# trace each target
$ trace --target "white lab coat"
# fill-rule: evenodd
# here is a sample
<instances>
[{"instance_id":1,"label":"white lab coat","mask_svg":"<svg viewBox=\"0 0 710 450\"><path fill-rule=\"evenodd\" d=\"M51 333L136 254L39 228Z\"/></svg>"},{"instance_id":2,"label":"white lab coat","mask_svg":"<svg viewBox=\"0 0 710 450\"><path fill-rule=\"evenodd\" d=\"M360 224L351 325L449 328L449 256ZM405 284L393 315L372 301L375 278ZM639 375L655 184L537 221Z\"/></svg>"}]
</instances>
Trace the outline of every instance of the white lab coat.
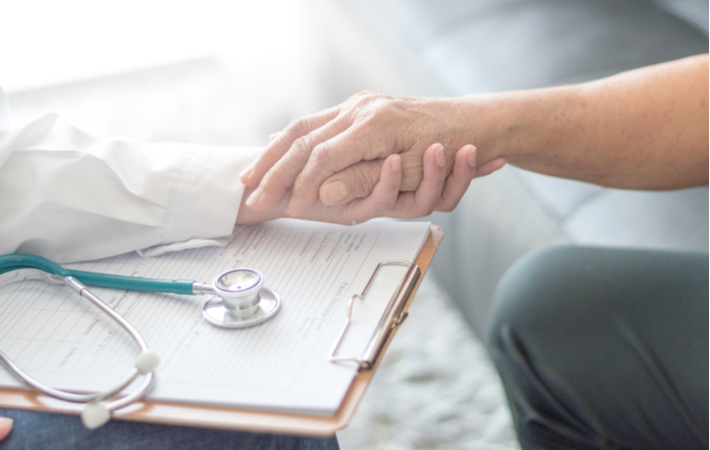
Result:
<instances>
[{"instance_id":1,"label":"white lab coat","mask_svg":"<svg viewBox=\"0 0 710 450\"><path fill-rule=\"evenodd\" d=\"M24 126L10 128L8 99L0 88L0 254L17 252L37 254L59 262L90 260L177 242L192 246L200 245L207 239L229 235L233 230L244 189L237 176L256 156L261 149L250 149L169 143L151 144L125 138L98 139L64 123L57 115L47 114Z\"/></svg>"}]
</instances>

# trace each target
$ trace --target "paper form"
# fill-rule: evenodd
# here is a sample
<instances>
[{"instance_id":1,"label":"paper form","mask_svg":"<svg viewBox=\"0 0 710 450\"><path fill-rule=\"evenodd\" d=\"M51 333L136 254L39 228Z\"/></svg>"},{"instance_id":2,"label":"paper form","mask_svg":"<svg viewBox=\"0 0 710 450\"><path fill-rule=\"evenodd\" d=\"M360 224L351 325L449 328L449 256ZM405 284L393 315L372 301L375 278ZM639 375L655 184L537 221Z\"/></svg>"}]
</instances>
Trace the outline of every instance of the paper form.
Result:
<instances>
[{"instance_id":1,"label":"paper form","mask_svg":"<svg viewBox=\"0 0 710 450\"><path fill-rule=\"evenodd\" d=\"M133 324L161 359L149 399L332 414L337 410L357 370L354 364L334 364L326 357L343 323L351 295L361 292L380 260L396 259L414 260L428 233L429 223L414 222L374 221L351 227L284 219L254 226L236 227L234 236L225 248L208 247L181 251L147 259L131 254L66 266L72 269L154 278L189 279L210 282L220 272L233 267L254 267L264 273L265 285L281 295L283 306L273 319L255 327L233 330L214 327L201 318L202 307L209 296L185 296L94 288L90 289ZM67 288L42 281L25 281L0 288L0 348L30 375L51 386L76 391L103 391L127 375L140 351L128 334L90 303ZM398 268L383 274L367 299L356 307L355 323L338 353L361 355L383 311L405 272ZM23 386L10 373L0 368L0 386Z\"/></svg>"}]
</instances>

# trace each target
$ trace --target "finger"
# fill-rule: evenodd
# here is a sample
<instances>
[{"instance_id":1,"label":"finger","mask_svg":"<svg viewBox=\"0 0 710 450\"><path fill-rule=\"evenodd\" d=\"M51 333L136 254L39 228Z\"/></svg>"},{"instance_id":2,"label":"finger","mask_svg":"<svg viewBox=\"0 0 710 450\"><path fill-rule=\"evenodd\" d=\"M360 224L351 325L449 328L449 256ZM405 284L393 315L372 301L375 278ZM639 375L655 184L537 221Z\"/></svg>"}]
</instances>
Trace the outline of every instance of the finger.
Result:
<instances>
[{"instance_id":1,"label":"finger","mask_svg":"<svg viewBox=\"0 0 710 450\"><path fill-rule=\"evenodd\" d=\"M420 208L423 207L428 210L427 215L433 211L433 206L440 196L446 179L446 163L444 147L440 144L434 144L427 149L424 155L424 172L422 181L420 185L414 193L415 202Z\"/></svg>"},{"instance_id":2,"label":"finger","mask_svg":"<svg viewBox=\"0 0 710 450\"><path fill-rule=\"evenodd\" d=\"M371 161L365 161L357 163L327 178L321 185L319 191L319 195L321 202L328 206L332 206L347 203L355 199L366 197L370 195L379 181L384 161L381 159Z\"/></svg>"},{"instance_id":3,"label":"finger","mask_svg":"<svg viewBox=\"0 0 710 450\"><path fill-rule=\"evenodd\" d=\"M246 201L248 207L260 211L270 208L280 201L288 190L292 188L295 180L308 160L314 148L319 144L341 133L347 126L342 119L337 118L322 127L310 133L295 140L286 154L271 167L261 181L258 187Z\"/></svg>"},{"instance_id":4,"label":"finger","mask_svg":"<svg viewBox=\"0 0 710 450\"><path fill-rule=\"evenodd\" d=\"M331 121L338 115L339 109L337 106L306 117L295 120L282 131L270 136L270 142L265 151L248 167L240 174L240 180L244 185L252 187L257 186L263 177L272 166L288 151L295 140L321 127Z\"/></svg>"},{"instance_id":5,"label":"finger","mask_svg":"<svg viewBox=\"0 0 710 450\"><path fill-rule=\"evenodd\" d=\"M380 176L380 180L375 187L371 195L362 199L357 199L346 205L347 209L346 214L347 219L351 224L361 223L375 217L385 216L396 204L402 179L402 169L401 156L394 154L385 159Z\"/></svg>"},{"instance_id":6,"label":"finger","mask_svg":"<svg viewBox=\"0 0 710 450\"><path fill-rule=\"evenodd\" d=\"M0 417L0 442L4 439L9 435L12 430L13 426L13 420L10 418L4 417Z\"/></svg>"},{"instance_id":7,"label":"finger","mask_svg":"<svg viewBox=\"0 0 710 450\"><path fill-rule=\"evenodd\" d=\"M396 205L392 210L391 217L406 218L424 217L432 213L438 201L444 187L446 176L446 168L445 151L442 145L437 143L430 146L425 152L423 156L423 177L419 186L416 191L400 194Z\"/></svg>"},{"instance_id":8,"label":"finger","mask_svg":"<svg viewBox=\"0 0 710 450\"><path fill-rule=\"evenodd\" d=\"M507 161L501 157L497 157L492 160L485 163L481 167L476 169L476 177L480 177L488 175L498 170L506 165Z\"/></svg>"},{"instance_id":9,"label":"finger","mask_svg":"<svg viewBox=\"0 0 710 450\"><path fill-rule=\"evenodd\" d=\"M289 215L297 216L313 204L318 198L320 186L327 177L350 166L363 160L373 160L377 158L383 158L393 152L392 146L387 143L389 133L385 133L378 130L363 130L356 125L332 139L317 146L293 185L293 194L287 211Z\"/></svg>"},{"instance_id":10,"label":"finger","mask_svg":"<svg viewBox=\"0 0 710 450\"><path fill-rule=\"evenodd\" d=\"M327 178L321 185L319 189L320 200L326 205L332 206L347 203L357 198L364 198L371 194L372 190L378 182L383 160L379 159L372 161L365 161L354 164ZM412 148L400 154L402 158L402 183L399 191L416 191L422 181L423 167L423 153L429 147L424 147L421 152ZM447 163L447 171L453 168L453 157L446 157Z\"/></svg>"},{"instance_id":11,"label":"finger","mask_svg":"<svg viewBox=\"0 0 710 450\"><path fill-rule=\"evenodd\" d=\"M452 174L446 180L444 188L435 208L436 211L448 212L453 210L458 204L460 200L468 188L472 179L477 175L476 162L476 148L472 145L466 145L456 153L454 166Z\"/></svg>"}]
</instances>

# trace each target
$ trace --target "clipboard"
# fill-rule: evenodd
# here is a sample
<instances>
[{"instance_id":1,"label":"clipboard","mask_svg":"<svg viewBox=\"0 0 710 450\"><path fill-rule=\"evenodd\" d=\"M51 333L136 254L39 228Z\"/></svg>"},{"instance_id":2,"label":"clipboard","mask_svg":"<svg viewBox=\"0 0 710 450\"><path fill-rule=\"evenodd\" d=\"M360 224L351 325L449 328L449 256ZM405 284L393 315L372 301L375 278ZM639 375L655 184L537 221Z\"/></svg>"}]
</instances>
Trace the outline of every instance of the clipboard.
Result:
<instances>
[{"instance_id":1,"label":"clipboard","mask_svg":"<svg viewBox=\"0 0 710 450\"><path fill-rule=\"evenodd\" d=\"M389 305L364 355L360 357L337 355L338 345L348 327L347 319L338 339L331 350L331 361L356 360L360 368L335 415L329 416L205 405L186 404L146 400L135 403L113 414L113 420L123 420L257 432L265 432L314 436L330 436L347 425L354 413L399 325L407 318L409 306L443 238L443 231L437 225L431 225L428 235L423 246ZM0 407L18 409L75 414L81 414L82 406L59 401L38 392L21 389L0 388ZM355 308L355 295L350 306ZM367 292L367 287L361 296Z\"/></svg>"}]
</instances>

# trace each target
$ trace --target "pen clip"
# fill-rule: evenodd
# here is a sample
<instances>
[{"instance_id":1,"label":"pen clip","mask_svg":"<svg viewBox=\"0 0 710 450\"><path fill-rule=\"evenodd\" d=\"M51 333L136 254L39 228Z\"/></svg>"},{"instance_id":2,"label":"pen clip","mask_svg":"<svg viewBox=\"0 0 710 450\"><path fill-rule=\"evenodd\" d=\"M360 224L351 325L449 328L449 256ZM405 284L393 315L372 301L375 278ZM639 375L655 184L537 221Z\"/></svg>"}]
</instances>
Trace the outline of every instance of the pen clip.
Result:
<instances>
[{"instance_id":1,"label":"pen clip","mask_svg":"<svg viewBox=\"0 0 710 450\"><path fill-rule=\"evenodd\" d=\"M387 260L379 263L373 273L361 294L354 294L349 301L346 320L328 356L330 362L343 362L348 361L357 363L360 370L373 368L391 332L402 323L408 314L403 309L421 273L417 265L404 260ZM357 299L364 300L379 270L385 266L405 266L409 269L389 302L386 309L379 322L362 357L346 356L336 356L337 351L343 340L352 321L352 312L354 304Z\"/></svg>"}]
</instances>

